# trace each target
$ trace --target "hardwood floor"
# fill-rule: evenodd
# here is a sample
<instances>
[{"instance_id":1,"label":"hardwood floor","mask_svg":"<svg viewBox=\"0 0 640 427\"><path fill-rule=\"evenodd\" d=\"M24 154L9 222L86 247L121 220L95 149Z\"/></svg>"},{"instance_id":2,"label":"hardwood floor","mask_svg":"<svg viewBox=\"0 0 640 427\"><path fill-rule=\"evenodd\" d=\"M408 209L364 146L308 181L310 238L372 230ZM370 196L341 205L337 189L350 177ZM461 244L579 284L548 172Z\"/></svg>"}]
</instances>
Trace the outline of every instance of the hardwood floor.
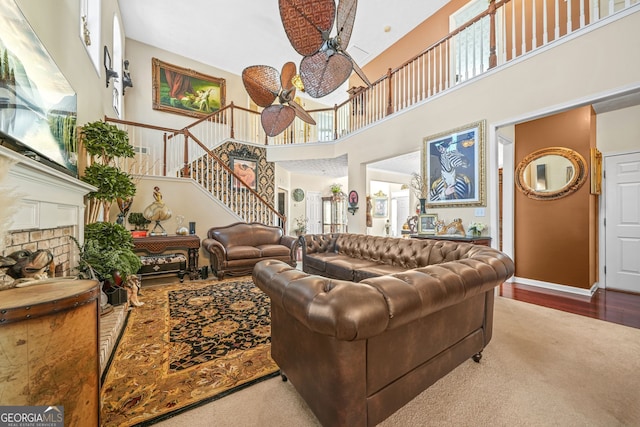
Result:
<instances>
[{"instance_id":1,"label":"hardwood floor","mask_svg":"<svg viewBox=\"0 0 640 427\"><path fill-rule=\"evenodd\" d=\"M624 325L640 329L640 294L634 294L610 290L598 289L592 297L568 294L563 292L553 291L516 283L505 283L500 286L499 291L500 296L564 311Z\"/></svg>"}]
</instances>

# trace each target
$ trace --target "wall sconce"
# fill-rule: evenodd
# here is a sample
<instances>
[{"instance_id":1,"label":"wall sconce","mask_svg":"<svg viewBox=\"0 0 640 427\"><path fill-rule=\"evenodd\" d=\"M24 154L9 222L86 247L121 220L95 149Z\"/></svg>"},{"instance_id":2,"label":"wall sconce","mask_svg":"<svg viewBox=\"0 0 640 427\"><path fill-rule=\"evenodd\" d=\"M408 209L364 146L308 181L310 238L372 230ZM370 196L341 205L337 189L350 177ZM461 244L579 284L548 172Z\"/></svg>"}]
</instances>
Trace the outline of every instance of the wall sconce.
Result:
<instances>
[{"instance_id":1,"label":"wall sconce","mask_svg":"<svg viewBox=\"0 0 640 427\"><path fill-rule=\"evenodd\" d=\"M128 69L129 65L129 62L130 61L126 60L123 62L124 66L123 70L122 87L122 92L124 96L125 94L125 89L128 87L133 87L133 85L130 74Z\"/></svg>"},{"instance_id":2,"label":"wall sconce","mask_svg":"<svg viewBox=\"0 0 640 427\"><path fill-rule=\"evenodd\" d=\"M118 73L111 68L111 58L106 45L104 47L104 63L106 78L106 88L107 86L108 88L110 79L114 78L118 78Z\"/></svg>"},{"instance_id":3,"label":"wall sconce","mask_svg":"<svg viewBox=\"0 0 640 427\"><path fill-rule=\"evenodd\" d=\"M359 198L358 193L354 190L353 190L349 192L348 199L348 203L349 205L347 209L352 215L355 215L355 212L359 209L357 205L359 200Z\"/></svg>"}]
</instances>

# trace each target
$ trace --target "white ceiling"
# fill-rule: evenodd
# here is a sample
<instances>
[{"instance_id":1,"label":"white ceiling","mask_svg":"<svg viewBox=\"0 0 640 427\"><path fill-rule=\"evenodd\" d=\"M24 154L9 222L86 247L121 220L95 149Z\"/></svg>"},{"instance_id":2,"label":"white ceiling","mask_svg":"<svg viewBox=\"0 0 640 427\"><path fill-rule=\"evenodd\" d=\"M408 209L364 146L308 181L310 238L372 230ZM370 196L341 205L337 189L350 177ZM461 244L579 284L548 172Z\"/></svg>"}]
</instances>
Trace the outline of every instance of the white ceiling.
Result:
<instances>
[{"instance_id":1,"label":"white ceiling","mask_svg":"<svg viewBox=\"0 0 640 427\"><path fill-rule=\"evenodd\" d=\"M119 3L126 37L240 75L243 69L252 65L270 65L278 69L287 61L294 61L297 65L302 58L291 46L283 28L279 13L278 0L186 0L179 2L172 0L120 0ZM347 51L362 67L446 4L449 0L402 0L392 3L380 0L365 0L359 2L352 35ZM339 177L347 176L347 161L346 156L334 159L320 159L312 161L278 162L292 172ZM407 157L378 163L376 169L403 172L407 172ZM318 101L331 105L347 100L346 85ZM380 76L367 76L373 81Z\"/></svg>"}]
</instances>

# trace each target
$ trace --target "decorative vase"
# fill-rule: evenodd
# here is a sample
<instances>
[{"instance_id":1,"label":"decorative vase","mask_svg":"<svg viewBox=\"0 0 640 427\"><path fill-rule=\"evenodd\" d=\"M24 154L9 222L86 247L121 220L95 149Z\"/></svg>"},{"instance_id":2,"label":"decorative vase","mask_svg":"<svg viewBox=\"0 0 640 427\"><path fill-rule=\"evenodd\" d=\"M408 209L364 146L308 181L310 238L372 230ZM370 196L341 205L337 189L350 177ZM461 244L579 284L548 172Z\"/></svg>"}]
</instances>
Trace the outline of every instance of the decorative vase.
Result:
<instances>
[{"instance_id":1,"label":"decorative vase","mask_svg":"<svg viewBox=\"0 0 640 427\"><path fill-rule=\"evenodd\" d=\"M419 199L420 205L420 214L426 214L426 198L421 198Z\"/></svg>"}]
</instances>

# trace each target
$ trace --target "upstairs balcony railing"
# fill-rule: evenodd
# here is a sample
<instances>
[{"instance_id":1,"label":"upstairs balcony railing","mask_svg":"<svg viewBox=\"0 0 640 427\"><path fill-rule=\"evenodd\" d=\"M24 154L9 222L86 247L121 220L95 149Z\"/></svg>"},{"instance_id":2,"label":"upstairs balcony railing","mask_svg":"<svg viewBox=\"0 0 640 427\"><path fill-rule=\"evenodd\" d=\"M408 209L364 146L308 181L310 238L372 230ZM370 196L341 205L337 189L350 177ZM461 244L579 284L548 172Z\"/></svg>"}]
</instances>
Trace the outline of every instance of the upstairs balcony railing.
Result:
<instances>
[{"instance_id":1,"label":"upstairs balcony railing","mask_svg":"<svg viewBox=\"0 0 640 427\"><path fill-rule=\"evenodd\" d=\"M267 137L261 125L259 112L237 106L232 102L218 111L191 124L183 129L175 130L106 118L128 130L130 139L138 154L130 169L132 173L161 176L188 176L200 182L221 171L232 174L225 178L236 180L231 171L214 156L211 150L228 139L267 145L285 145L333 141L370 126L382 119L422 102L455 86L532 52L624 9L638 6L639 0L491 0L487 3L480 0L476 4L489 6L407 62L394 69L390 69L370 87L351 88L350 97L344 102L333 107L308 111L317 123L314 127L297 119L283 133L275 137ZM202 167L204 156L214 163L213 172ZM236 203L235 197L224 203Z\"/></svg>"}]
</instances>

